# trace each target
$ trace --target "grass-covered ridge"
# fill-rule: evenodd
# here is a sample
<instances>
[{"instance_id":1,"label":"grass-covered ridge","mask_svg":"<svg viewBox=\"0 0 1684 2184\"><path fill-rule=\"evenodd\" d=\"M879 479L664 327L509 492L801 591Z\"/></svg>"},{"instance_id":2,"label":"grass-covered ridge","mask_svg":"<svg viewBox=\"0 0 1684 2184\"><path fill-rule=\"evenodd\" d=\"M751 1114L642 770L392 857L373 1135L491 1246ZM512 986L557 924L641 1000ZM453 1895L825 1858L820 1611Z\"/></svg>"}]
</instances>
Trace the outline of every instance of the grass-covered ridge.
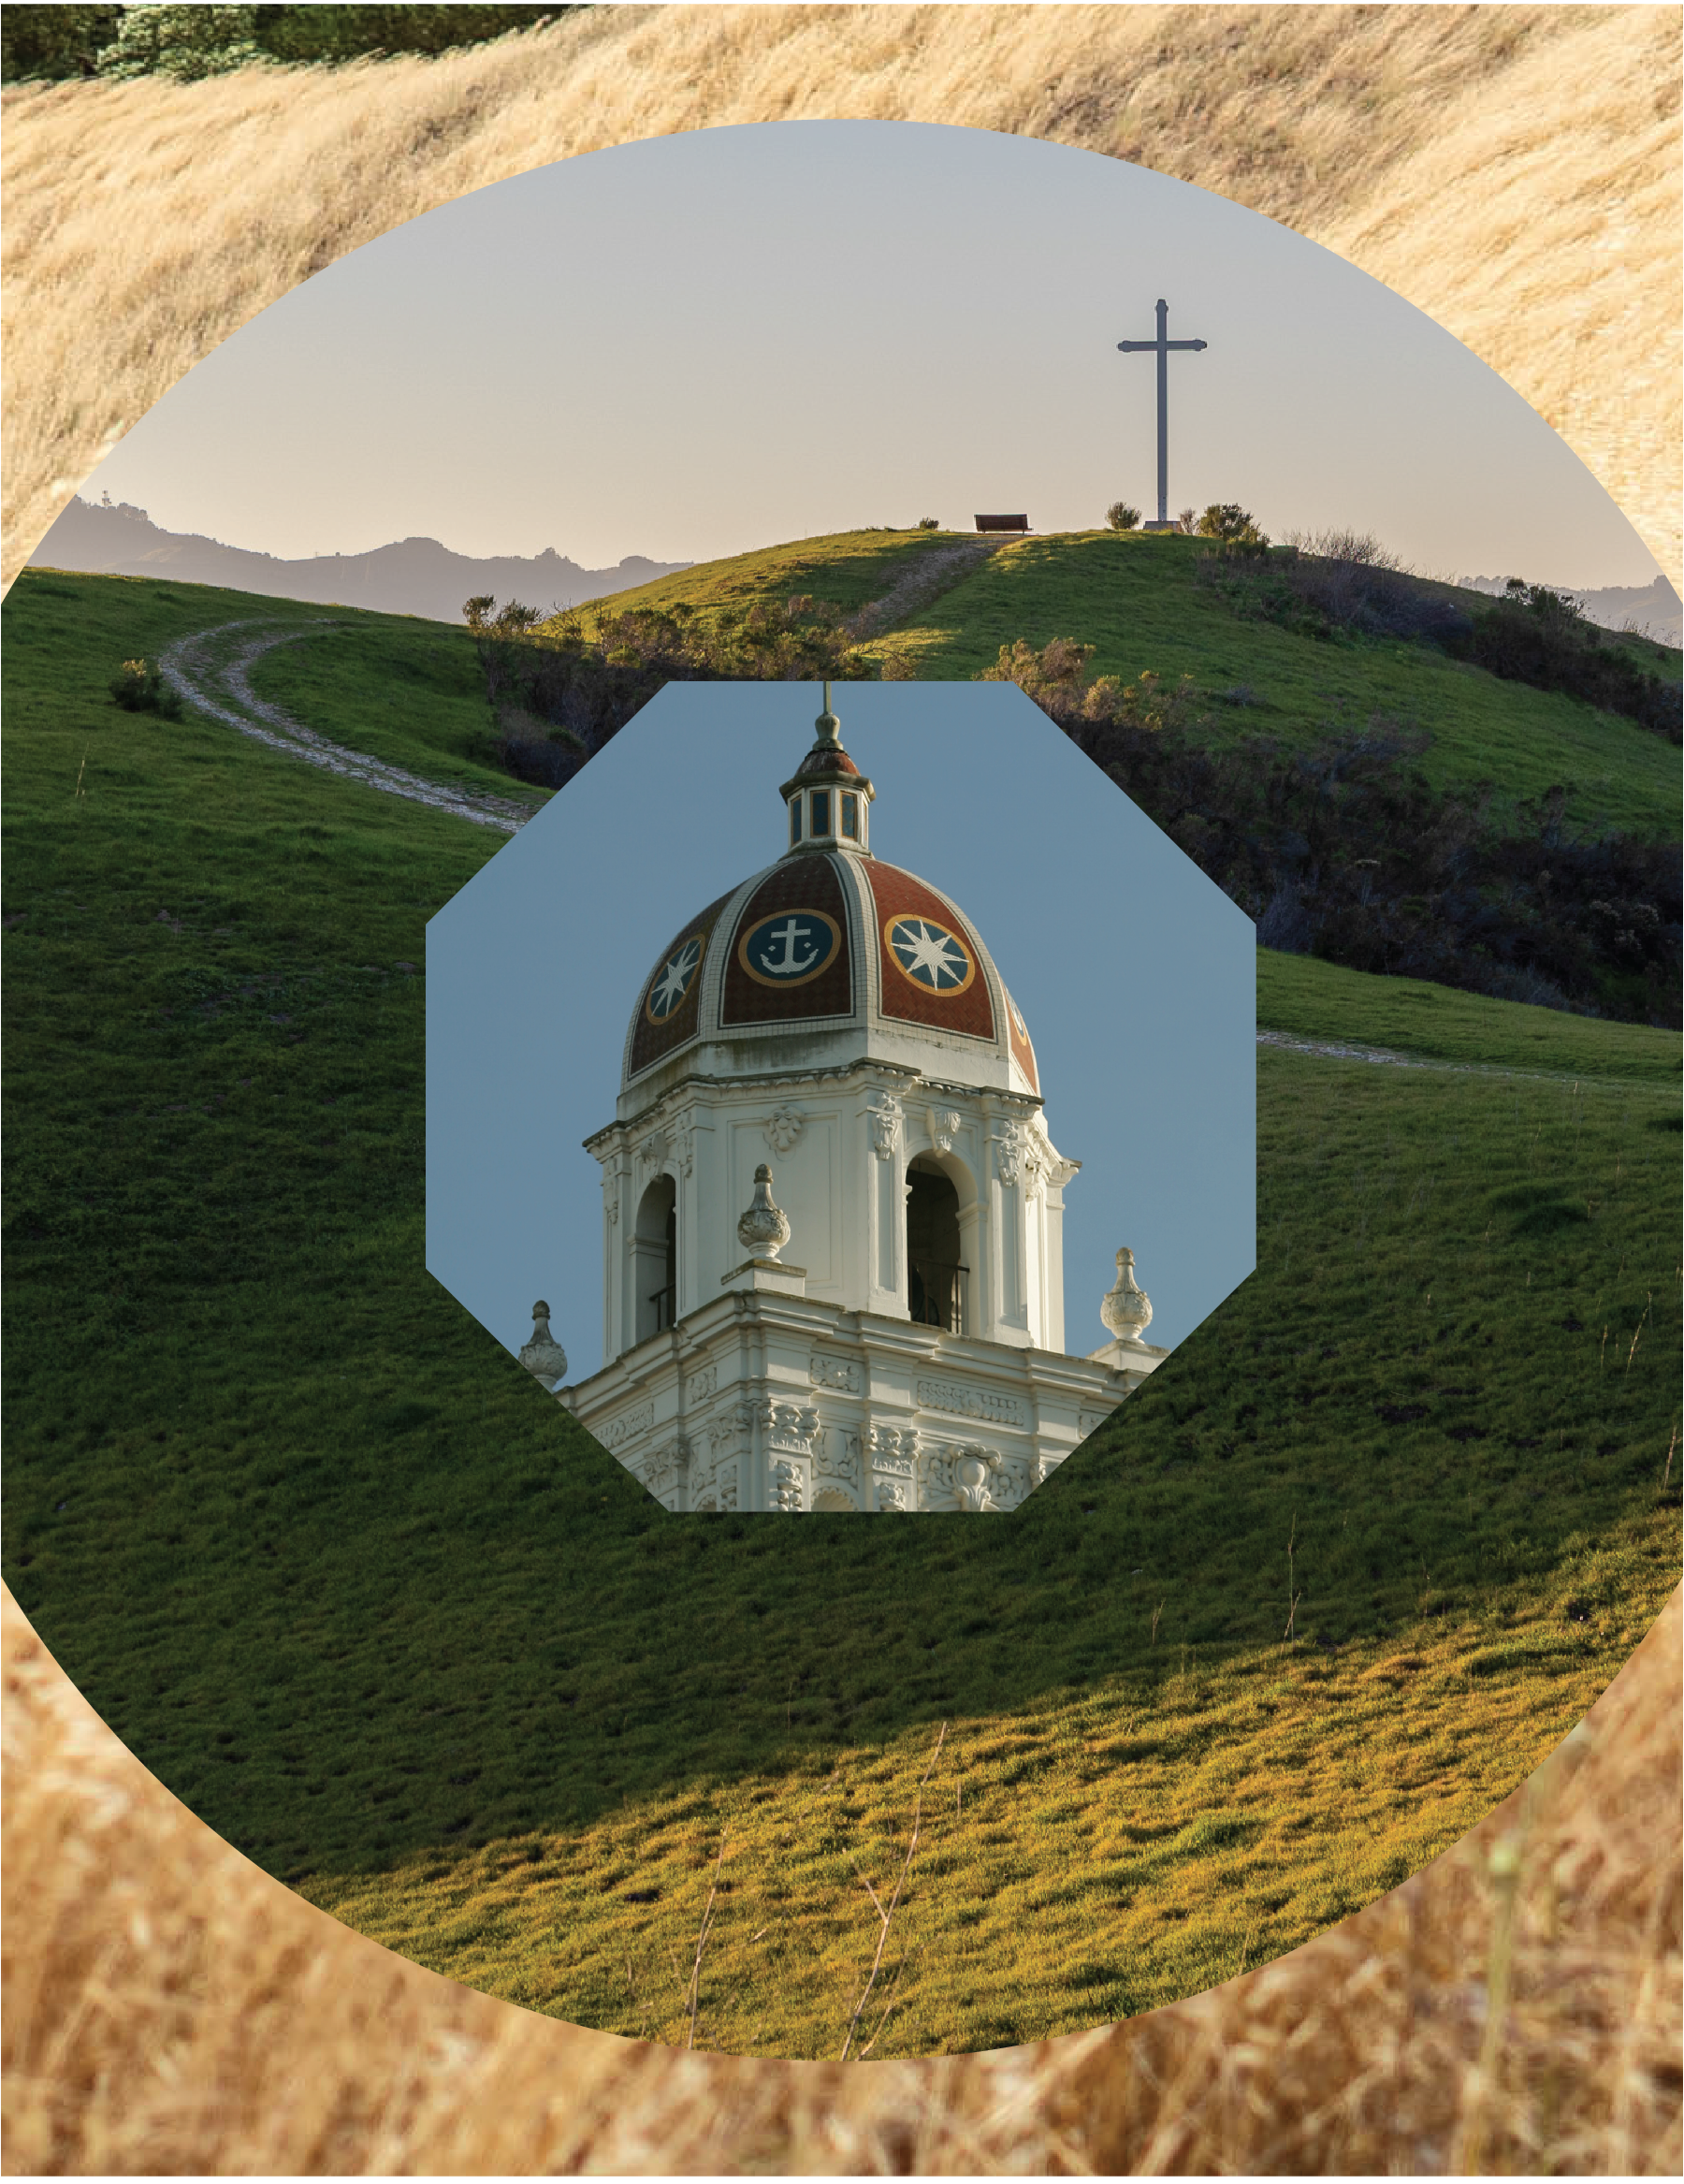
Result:
<instances>
[{"instance_id":1,"label":"grass-covered ridge","mask_svg":"<svg viewBox=\"0 0 1684 2184\"><path fill-rule=\"evenodd\" d=\"M853 1861L877 1884L897 1860L938 1725L951 1725L886 1962L901 1983L878 2054L1016 2040L1144 2008L1290 1946L1449 1842L1539 1760L1629 1653L1677 1577L1678 1461L1662 1484L1674 1417L1676 1097L1650 1077L1666 1035L1619 1032L1603 1071L1524 1045L1526 1012L1455 995L1426 1052L1550 1075L1409 1070L1270 1051L1260 1056L1259 1271L1055 1480L1009 1522L883 1527L667 1519L422 1271L423 925L497 846L478 828L315 773L213 722L122 714L104 691L112 664L254 604L166 584L25 576L7 604L9 1423L6 1577L64 1666L149 1767L248 1855L378 1937L515 1999L622 2031L684 2034L670 1954L688 1958L723 1830L719 1905L701 1987L701 2044L835 2053L877 1932ZM349 615L335 657L406 681L393 759L470 764L447 662L457 632ZM1288 962L1299 987L1265 1011L1297 1035L1401 1046L1386 983ZM1604 1026L1552 1018L1595 1059ZM354 707L315 724L349 740Z\"/></svg>"},{"instance_id":2,"label":"grass-covered ridge","mask_svg":"<svg viewBox=\"0 0 1684 2184\"><path fill-rule=\"evenodd\" d=\"M1397 639L1320 640L1241 618L1194 575L1210 542L1186 536L1098 531L1025 537L1000 547L929 604L865 645L867 658L898 654L921 678L965 679L994 668L1003 646L1073 638L1095 648L1094 671L1132 680L1148 668L1169 683L1189 675L1209 703L1212 740L1230 744L1261 735L1312 744L1331 725L1360 726L1375 715L1418 722L1432 737L1420 764L1434 785L1465 791L1492 782L1500 808L1566 785L1571 819L1672 840L1679 834L1676 756L1667 743L1627 721L1557 694L1539 692ZM698 566L593 604L595 611L688 606L704 619L806 592L853 612L893 588L916 559L955 546L957 535L862 532L808 540Z\"/></svg>"}]
</instances>

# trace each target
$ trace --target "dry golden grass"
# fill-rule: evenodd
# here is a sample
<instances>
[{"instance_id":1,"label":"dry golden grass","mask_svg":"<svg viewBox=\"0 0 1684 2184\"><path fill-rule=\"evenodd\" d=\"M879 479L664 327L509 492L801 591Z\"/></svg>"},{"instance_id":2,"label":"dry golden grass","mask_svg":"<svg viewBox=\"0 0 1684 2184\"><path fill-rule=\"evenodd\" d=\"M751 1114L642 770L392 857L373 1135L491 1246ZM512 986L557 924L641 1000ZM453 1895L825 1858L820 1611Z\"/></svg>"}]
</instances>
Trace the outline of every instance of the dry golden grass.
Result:
<instances>
[{"instance_id":1,"label":"dry golden grass","mask_svg":"<svg viewBox=\"0 0 1684 2184\"><path fill-rule=\"evenodd\" d=\"M589 10L525 38L433 59L405 58L341 70L254 71L184 87L157 80L18 88L6 93L7 480L0 575L9 578L106 447L201 357L268 303L341 254L452 197L553 159L627 140L705 126L820 115L925 120L1038 136L1140 162L1244 202L1346 255L1461 337L1556 425L1623 507L1676 583L1679 580L1678 10L1671 7L671 7Z\"/></svg>"},{"instance_id":2,"label":"dry golden grass","mask_svg":"<svg viewBox=\"0 0 1684 2184\"><path fill-rule=\"evenodd\" d=\"M1679 2164L1679 1596L1590 1714L1531 1784L1457 1847L1387 1898L1286 1958L1201 1997L1115 2028L977 2058L855 2065L750 2062L618 2040L520 2012L410 1965L309 1907L217 1840L143 1769L65 1681L7 1594L0 1607L6 1681L4 2160L9 2173L725 2173L1441 2172L1459 2169L1677 2174Z\"/></svg>"},{"instance_id":3,"label":"dry golden grass","mask_svg":"<svg viewBox=\"0 0 1684 2184\"><path fill-rule=\"evenodd\" d=\"M692 2171L1427 2170L1455 2165L1677 2174L1679 2164L1679 1600L1535 1785L1512 1886L1488 1871L1488 1848L1522 1827L1517 1799L1395 1894L1283 1960L1128 2026L989 2058L842 2067L735 2061L628 2044L529 2016L395 1959L267 1879L185 1813L91 1714L5 1600L5 2162L12 2171ZM345 71L22 90L6 94L7 380L3 577L9 578L106 445L214 345L313 269L436 203L546 160L650 134L801 115L922 119L1018 131L1141 161L1242 201L1346 254L1459 335L1558 426L1680 582L1677 9L1670 7L620 8L572 18L525 45ZM1508 1917L1507 2009L1487 2011L1495 1921Z\"/></svg>"}]
</instances>

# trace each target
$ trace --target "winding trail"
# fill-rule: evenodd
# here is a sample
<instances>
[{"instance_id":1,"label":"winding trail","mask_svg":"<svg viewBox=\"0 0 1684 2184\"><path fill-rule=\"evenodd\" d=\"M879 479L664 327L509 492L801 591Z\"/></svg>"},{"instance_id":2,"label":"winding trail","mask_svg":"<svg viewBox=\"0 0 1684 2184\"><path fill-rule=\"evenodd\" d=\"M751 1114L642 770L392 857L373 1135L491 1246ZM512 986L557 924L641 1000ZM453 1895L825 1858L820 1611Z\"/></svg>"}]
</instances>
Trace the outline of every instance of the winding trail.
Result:
<instances>
[{"instance_id":1,"label":"winding trail","mask_svg":"<svg viewBox=\"0 0 1684 2184\"><path fill-rule=\"evenodd\" d=\"M186 704L258 741L344 779L508 834L516 832L538 808L518 800L434 782L330 741L255 693L249 679L251 667L265 652L325 630L348 626L325 616L302 626L245 619L225 623L181 638L159 654L159 674Z\"/></svg>"}]
</instances>

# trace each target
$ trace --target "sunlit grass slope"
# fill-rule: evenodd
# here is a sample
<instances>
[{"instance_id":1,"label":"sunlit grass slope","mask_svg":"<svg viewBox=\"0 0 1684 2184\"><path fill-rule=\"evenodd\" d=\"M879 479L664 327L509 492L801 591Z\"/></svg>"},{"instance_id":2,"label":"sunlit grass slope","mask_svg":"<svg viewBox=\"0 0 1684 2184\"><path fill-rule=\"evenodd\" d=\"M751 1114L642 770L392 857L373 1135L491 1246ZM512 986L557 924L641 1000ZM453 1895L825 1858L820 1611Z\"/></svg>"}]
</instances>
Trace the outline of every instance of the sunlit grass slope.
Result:
<instances>
[{"instance_id":1,"label":"sunlit grass slope","mask_svg":"<svg viewBox=\"0 0 1684 2184\"><path fill-rule=\"evenodd\" d=\"M1260 1056L1259 1271L1023 1512L1004 1522L672 1521L422 1271L423 925L495 847L478 828L308 770L215 724L100 710L109 663L194 626L198 604L173 587L26 577L7 603L7 1581L65 1668L150 1769L258 1864L420 1960L539 2007L620 2031L682 2034L683 1969L724 1842L697 2010L702 2043L799 2055L836 2052L878 1935L864 1885L892 1878L942 1722L919 1848L884 1958L895 2006L875 2052L988 2046L1101 2020L1197 1989L1317 1930L1450 1842L1540 1760L1629 1653L1677 1578L1675 1097L1658 1083L1394 1070L1269 1050ZM1513 1059L1512 1014L1461 997L1463 1058ZM408 733L443 753L460 731L415 675ZM384 668L439 632L378 617ZM1359 984L1324 989L1346 1036L1364 1029ZM1327 1029L1306 987L1297 1027Z\"/></svg>"},{"instance_id":2,"label":"sunlit grass slope","mask_svg":"<svg viewBox=\"0 0 1684 2184\"><path fill-rule=\"evenodd\" d=\"M1306 744L1336 728L1361 728L1376 714L1426 728L1433 739L1420 764L1430 779L1447 788L1494 783L1499 808L1565 784L1574 819L1667 838L1679 832L1676 751L1629 721L1556 693L1540 692L1400 639L1316 639L1241 617L1194 576L1208 542L1180 536L1099 531L1023 538L961 572L959 582L864 648L869 657L899 652L921 679L966 679L995 666L1001 648L1022 638L1038 648L1059 636L1094 647L1093 670L1131 680L1148 668L1169 681L1192 676L1210 722L1201 733L1221 745L1260 735ZM703 618L805 591L850 610L889 591L917 555L953 546L952 534L865 533L818 538L702 565L597 603L595 610L688 604Z\"/></svg>"},{"instance_id":3,"label":"sunlit grass slope","mask_svg":"<svg viewBox=\"0 0 1684 2184\"><path fill-rule=\"evenodd\" d=\"M1257 1015L1260 1027L1320 1042L1353 1041L1415 1057L1434 1057L1473 1067L1663 1084L1677 1086L1680 1053L1677 1034L1649 1027L1594 1020L1540 1007L1477 997L1424 981L1370 975L1310 957L1257 951Z\"/></svg>"}]
</instances>

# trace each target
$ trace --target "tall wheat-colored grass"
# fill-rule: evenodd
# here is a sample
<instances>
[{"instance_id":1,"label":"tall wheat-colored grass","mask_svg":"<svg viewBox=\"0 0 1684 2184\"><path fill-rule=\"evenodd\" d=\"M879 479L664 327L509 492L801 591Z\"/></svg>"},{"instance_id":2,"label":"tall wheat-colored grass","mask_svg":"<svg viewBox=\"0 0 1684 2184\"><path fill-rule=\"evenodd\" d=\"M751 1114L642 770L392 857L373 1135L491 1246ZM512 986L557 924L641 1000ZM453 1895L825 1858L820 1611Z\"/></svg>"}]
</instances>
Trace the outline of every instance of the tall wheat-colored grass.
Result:
<instances>
[{"instance_id":1,"label":"tall wheat-colored grass","mask_svg":"<svg viewBox=\"0 0 1684 2184\"><path fill-rule=\"evenodd\" d=\"M1679 2164L1679 1597L1584 1723L1534 1780L1452 1852L1331 1933L1209 1994L1112 2029L984 2056L917 2063L777 2064L689 2053L580 2031L486 1998L405 1962L311 1908L227 1847L165 1791L99 1722L51 1662L7 1594L0 1606L6 1680L4 2161L10 2173L1441 2173L1471 2162L1497 2171L1677 2174Z\"/></svg>"},{"instance_id":2,"label":"tall wheat-colored grass","mask_svg":"<svg viewBox=\"0 0 1684 2184\"><path fill-rule=\"evenodd\" d=\"M185 1812L108 1732L57 1670L7 1595L0 1607L6 1684L4 2159L12 2171L715 2171L1437 2170L1452 2165L1677 2173L1679 2145L1679 1599L1532 1790L1393 1895L1281 1961L1130 2025L993 2057L858 2066L749 2062L628 2044L530 2016L396 1959L270 1882ZM26 88L6 93L7 485L0 575L8 580L106 446L228 333L322 265L436 204L544 161L650 134L797 116L904 118L1014 130L1140 161L1242 201L1348 255L1454 331L1532 400L1587 460L1679 582L1677 11L1670 7L616 7L573 17L528 40L443 57L210 80ZM1501 1969L1507 2008L1487 2010Z\"/></svg>"},{"instance_id":3,"label":"tall wheat-colored grass","mask_svg":"<svg viewBox=\"0 0 1684 2184\"><path fill-rule=\"evenodd\" d=\"M1562 431L1679 582L1678 10L1661 7L673 7L595 9L486 48L329 69L253 70L192 85L147 80L15 88L5 95L7 475L0 575L9 579L106 448L199 359L263 307L345 252L448 199L540 164L624 140L701 127L798 117L892 118L965 124L1045 138L1143 163L1247 204L1353 258L1467 342Z\"/></svg>"}]
</instances>

